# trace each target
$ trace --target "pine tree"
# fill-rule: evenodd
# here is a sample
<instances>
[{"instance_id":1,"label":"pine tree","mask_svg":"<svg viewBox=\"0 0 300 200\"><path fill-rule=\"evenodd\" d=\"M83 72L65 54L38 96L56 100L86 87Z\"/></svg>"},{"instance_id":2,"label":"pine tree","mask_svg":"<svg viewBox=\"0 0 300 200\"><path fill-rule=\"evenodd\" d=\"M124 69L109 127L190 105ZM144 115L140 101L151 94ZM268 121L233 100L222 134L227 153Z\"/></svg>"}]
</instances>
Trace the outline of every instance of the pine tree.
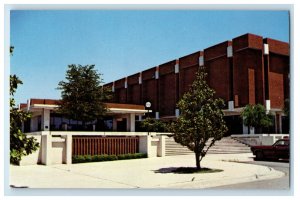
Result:
<instances>
[{"instance_id":1,"label":"pine tree","mask_svg":"<svg viewBox=\"0 0 300 200\"><path fill-rule=\"evenodd\" d=\"M211 146L213 146L216 141L221 139L227 130L227 128L223 119L224 114L221 109L224 105L223 100L214 98L214 92L207 84L205 79L207 75L205 72L205 68L201 67L194 82L193 83L189 91L183 95L182 99L179 101L177 105L180 110L180 115L175 123L173 123L171 129L174 134L174 138L176 142L182 145L187 147L195 153L196 163L197 169L201 169L200 163L205 156ZM208 141L210 143L207 145Z\"/></svg>"}]
</instances>

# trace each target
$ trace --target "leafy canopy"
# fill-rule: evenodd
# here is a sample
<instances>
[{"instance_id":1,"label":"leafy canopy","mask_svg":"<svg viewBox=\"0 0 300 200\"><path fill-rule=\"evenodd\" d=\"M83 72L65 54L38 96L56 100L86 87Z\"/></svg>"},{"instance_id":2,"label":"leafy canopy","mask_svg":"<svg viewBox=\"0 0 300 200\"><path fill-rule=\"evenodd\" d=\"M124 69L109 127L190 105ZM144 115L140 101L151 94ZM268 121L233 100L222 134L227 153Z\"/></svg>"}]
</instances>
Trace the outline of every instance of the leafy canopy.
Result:
<instances>
[{"instance_id":1,"label":"leafy canopy","mask_svg":"<svg viewBox=\"0 0 300 200\"><path fill-rule=\"evenodd\" d=\"M254 127L259 130L263 127L268 127L272 126L272 117L266 113L266 110L264 106L260 104L252 105L248 104L243 110L241 114L242 119L243 117L244 123L245 125L249 127ZM248 131L249 133L249 128Z\"/></svg>"},{"instance_id":2,"label":"leafy canopy","mask_svg":"<svg viewBox=\"0 0 300 200\"><path fill-rule=\"evenodd\" d=\"M66 81L60 81L58 88L61 92L62 99L60 103L60 108L59 112L63 113L67 117L71 119L84 121L83 123L94 121L94 120L103 116L107 112L107 108L103 102L111 97L111 94L109 90L101 85L103 81L101 77L102 74L97 73L97 70L94 69L95 65L84 65L86 66L72 64L68 66L68 69L66 73Z\"/></svg>"},{"instance_id":3,"label":"leafy canopy","mask_svg":"<svg viewBox=\"0 0 300 200\"><path fill-rule=\"evenodd\" d=\"M166 132L167 130L167 124L164 122L160 120L152 118L147 118L141 122L141 129L142 127L145 131L152 132Z\"/></svg>"},{"instance_id":4,"label":"leafy canopy","mask_svg":"<svg viewBox=\"0 0 300 200\"><path fill-rule=\"evenodd\" d=\"M214 98L214 92L207 84L205 79L207 75L205 71L204 67L202 67L197 74L197 76L190 89L182 98L177 105L181 112L179 117L176 122L172 124L172 128L171 129L174 134L174 138L176 142L182 144L180 145L186 146L195 153L196 159L196 165L199 170L200 168L200 163L203 158L206 154L210 147L213 146L216 140L220 140L223 136L227 129L225 122L223 119L224 114L221 109L224 105L223 100Z\"/></svg>"}]
</instances>

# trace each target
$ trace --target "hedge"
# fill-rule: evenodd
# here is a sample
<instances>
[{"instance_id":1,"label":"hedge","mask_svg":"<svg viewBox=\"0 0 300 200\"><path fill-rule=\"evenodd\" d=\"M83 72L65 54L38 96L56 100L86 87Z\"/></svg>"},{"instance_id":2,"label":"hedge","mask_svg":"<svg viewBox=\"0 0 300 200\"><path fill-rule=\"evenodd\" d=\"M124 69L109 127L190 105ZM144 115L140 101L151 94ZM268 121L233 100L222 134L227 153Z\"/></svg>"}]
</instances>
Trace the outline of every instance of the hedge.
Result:
<instances>
[{"instance_id":1,"label":"hedge","mask_svg":"<svg viewBox=\"0 0 300 200\"><path fill-rule=\"evenodd\" d=\"M136 159L142 158L146 158L147 156L147 154L145 153L136 153L134 154L124 154L116 156L116 155L79 155L72 156L72 163L77 163L94 162L110 161L117 160Z\"/></svg>"}]
</instances>

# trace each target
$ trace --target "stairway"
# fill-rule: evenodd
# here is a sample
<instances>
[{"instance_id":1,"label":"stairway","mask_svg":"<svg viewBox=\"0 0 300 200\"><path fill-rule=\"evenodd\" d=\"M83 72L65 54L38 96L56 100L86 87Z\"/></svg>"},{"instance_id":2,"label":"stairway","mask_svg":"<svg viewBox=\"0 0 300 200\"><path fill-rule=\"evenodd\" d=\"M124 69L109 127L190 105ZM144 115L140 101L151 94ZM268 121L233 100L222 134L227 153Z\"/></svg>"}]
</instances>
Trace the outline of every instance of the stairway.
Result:
<instances>
[{"instance_id":1,"label":"stairway","mask_svg":"<svg viewBox=\"0 0 300 200\"><path fill-rule=\"evenodd\" d=\"M251 153L250 147L235 140L230 137L225 137L220 140L221 141L216 141L214 146L213 146L209 149L208 154L228 154L247 153ZM167 156L182 155L193 154L195 153L191 151L186 147L179 145L181 144L176 143L172 137L167 137L166 140L166 149L165 151Z\"/></svg>"}]
</instances>

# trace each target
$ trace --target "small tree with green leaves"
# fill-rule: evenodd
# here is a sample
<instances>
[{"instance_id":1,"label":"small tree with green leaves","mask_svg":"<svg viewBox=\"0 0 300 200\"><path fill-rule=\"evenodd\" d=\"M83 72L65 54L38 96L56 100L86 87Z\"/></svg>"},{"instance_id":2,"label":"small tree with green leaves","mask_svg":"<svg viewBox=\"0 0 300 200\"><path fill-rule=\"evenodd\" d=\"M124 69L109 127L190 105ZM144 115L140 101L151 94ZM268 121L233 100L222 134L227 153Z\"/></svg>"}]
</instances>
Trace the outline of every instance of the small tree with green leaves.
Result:
<instances>
[{"instance_id":1,"label":"small tree with green leaves","mask_svg":"<svg viewBox=\"0 0 300 200\"><path fill-rule=\"evenodd\" d=\"M165 123L162 121L157 119L151 118L147 118L141 122L141 128L142 128L147 131L150 132L165 132L167 131L167 127L166 123Z\"/></svg>"},{"instance_id":2,"label":"small tree with green leaves","mask_svg":"<svg viewBox=\"0 0 300 200\"><path fill-rule=\"evenodd\" d=\"M264 127L268 128L268 127L272 126L272 117L266 113L266 110L264 106L260 104L252 105L248 104L243 110L241 114L241 116L243 119L243 121L244 125L248 126L248 134L250 134L250 128L253 127L257 130L256 131L260 133L262 128Z\"/></svg>"},{"instance_id":3,"label":"small tree with green leaves","mask_svg":"<svg viewBox=\"0 0 300 200\"><path fill-rule=\"evenodd\" d=\"M10 162L14 164L18 164L21 161L22 157L30 154L37 150L39 146L39 143L37 143L36 139L32 137L28 137L21 131L22 123L24 122L31 117L31 114L27 112L18 109L15 104L15 100L14 100L13 96L19 84L22 84L22 81L15 75L10 75L10 96L11 94L10 103Z\"/></svg>"},{"instance_id":4,"label":"small tree with green leaves","mask_svg":"<svg viewBox=\"0 0 300 200\"><path fill-rule=\"evenodd\" d=\"M224 113L221 111L224 106L223 100L214 98L214 92L207 84L205 79L207 75L204 68L202 66L197 74L197 77L193 83L189 91L186 93L184 95L177 105L180 110L180 115L176 121L172 124L171 128L171 132L173 132L175 141L180 144L187 147L195 153L196 163L197 169L201 169L200 163L207 153L210 148L214 145L215 141L220 140L228 129L227 128L224 120L223 119Z\"/></svg>"},{"instance_id":5,"label":"small tree with green leaves","mask_svg":"<svg viewBox=\"0 0 300 200\"><path fill-rule=\"evenodd\" d=\"M66 77L67 81L60 81L58 85L58 89L61 90L61 94L62 98L60 104L59 112L70 119L79 120L83 122L83 126L85 126L87 122L91 122L97 119L101 119L107 111L106 105L103 102L111 98L111 93L107 88L102 86L103 80L98 72L94 69L95 65L87 65L85 66L72 64L68 66L68 69L66 73Z\"/></svg>"}]
</instances>

